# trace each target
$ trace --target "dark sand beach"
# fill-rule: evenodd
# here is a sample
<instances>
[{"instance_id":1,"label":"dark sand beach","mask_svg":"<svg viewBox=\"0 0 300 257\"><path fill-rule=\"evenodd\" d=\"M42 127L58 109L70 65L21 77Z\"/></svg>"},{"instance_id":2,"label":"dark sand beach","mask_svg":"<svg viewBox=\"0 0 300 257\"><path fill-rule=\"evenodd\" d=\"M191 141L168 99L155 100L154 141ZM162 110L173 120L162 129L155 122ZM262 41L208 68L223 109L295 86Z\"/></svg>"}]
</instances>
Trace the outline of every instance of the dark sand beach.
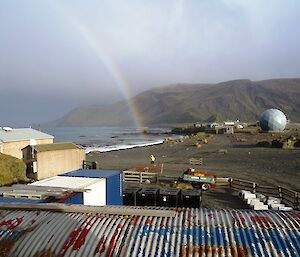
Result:
<instances>
[{"instance_id":1,"label":"dark sand beach","mask_svg":"<svg viewBox=\"0 0 300 257\"><path fill-rule=\"evenodd\" d=\"M300 148L286 149L263 147L257 147L256 143L263 140L269 141L279 136L271 134L257 134L255 135L242 133L231 135L211 135L207 138L209 143L205 143L197 137L187 137L180 141L176 141L168 142L158 145L101 153L96 152L88 154L87 160L92 161L97 161L101 169L117 169L124 170L131 169L135 167L141 168L147 166L151 167L149 156L155 154L157 165L163 164L162 176L180 176L189 166L189 158L203 158L203 165L195 167L198 169L211 172L220 177L229 177L248 180L264 185L274 186L278 185L299 191L300 187ZM213 189L203 194L203 206L207 207L232 208L242 207L240 200L225 189Z\"/></svg>"}]
</instances>

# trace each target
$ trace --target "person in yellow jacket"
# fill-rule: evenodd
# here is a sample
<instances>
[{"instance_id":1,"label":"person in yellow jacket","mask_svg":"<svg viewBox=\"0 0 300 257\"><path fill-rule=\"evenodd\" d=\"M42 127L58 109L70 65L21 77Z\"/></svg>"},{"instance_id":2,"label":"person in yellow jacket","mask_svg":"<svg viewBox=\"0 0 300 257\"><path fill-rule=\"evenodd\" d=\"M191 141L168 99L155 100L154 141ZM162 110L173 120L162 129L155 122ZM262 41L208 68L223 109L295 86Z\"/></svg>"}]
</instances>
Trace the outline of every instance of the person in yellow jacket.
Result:
<instances>
[{"instance_id":1,"label":"person in yellow jacket","mask_svg":"<svg viewBox=\"0 0 300 257\"><path fill-rule=\"evenodd\" d=\"M152 155L151 154L150 159L151 164L154 164L156 159L154 155Z\"/></svg>"}]
</instances>

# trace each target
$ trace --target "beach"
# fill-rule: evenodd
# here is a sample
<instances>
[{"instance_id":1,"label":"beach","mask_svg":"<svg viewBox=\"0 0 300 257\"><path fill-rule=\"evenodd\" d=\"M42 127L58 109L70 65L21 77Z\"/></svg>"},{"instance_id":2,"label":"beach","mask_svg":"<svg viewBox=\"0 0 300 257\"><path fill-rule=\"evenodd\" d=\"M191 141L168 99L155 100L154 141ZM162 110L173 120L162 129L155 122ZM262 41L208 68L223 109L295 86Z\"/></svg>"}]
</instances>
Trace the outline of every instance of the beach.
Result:
<instances>
[{"instance_id":1,"label":"beach","mask_svg":"<svg viewBox=\"0 0 300 257\"><path fill-rule=\"evenodd\" d=\"M248 134L235 134L233 135L209 135L206 142L196 137L186 137L180 140L174 140L157 145L102 153L98 152L94 152L87 155L87 161L96 161L101 169L125 170L134 168L151 167L150 160L150 154L155 155L156 159L157 170L164 176L178 177L190 166L189 161L190 158L203 158L203 165L197 165L195 168L213 173L220 177L229 177L248 180L267 186L272 186L276 185L299 191L300 175L300 148L288 149L261 147L255 146L258 141L270 139L279 135L263 134L254 135ZM205 193L210 200L212 196L217 198L213 205L207 203L207 207L219 207L228 206L233 199L226 196L227 192L222 189L213 189L209 193ZM163 163L163 170L159 169ZM219 203L215 203L218 199Z\"/></svg>"}]
</instances>

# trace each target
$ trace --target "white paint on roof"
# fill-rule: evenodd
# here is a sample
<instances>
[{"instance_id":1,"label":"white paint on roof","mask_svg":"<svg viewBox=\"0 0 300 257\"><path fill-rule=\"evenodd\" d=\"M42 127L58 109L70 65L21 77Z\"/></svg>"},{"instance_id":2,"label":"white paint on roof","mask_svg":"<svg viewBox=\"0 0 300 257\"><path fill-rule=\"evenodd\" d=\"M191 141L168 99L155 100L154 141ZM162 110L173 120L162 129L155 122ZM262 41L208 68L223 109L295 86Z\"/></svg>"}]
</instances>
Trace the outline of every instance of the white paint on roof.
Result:
<instances>
[{"instance_id":1,"label":"white paint on roof","mask_svg":"<svg viewBox=\"0 0 300 257\"><path fill-rule=\"evenodd\" d=\"M13 129L8 131L6 130L0 129L0 141L6 142L15 141L31 140L34 139L34 140L41 139L49 139L54 138L53 136L39 131L31 128L15 128Z\"/></svg>"},{"instance_id":2,"label":"white paint on roof","mask_svg":"<svg viewBox=\"0 0 300 257\"><path fill-rule=\"evenodd\" d=\"M92 178L74 177L60 176L56 176L54 177L48 178L43 180L37 181L31 184L31 185L38 186L60 187L68 188L72 188L85 189L90 186L101 181L101 180L105 181L104 177L103 179L96 178Z\"/></svg>"}]
</instances>

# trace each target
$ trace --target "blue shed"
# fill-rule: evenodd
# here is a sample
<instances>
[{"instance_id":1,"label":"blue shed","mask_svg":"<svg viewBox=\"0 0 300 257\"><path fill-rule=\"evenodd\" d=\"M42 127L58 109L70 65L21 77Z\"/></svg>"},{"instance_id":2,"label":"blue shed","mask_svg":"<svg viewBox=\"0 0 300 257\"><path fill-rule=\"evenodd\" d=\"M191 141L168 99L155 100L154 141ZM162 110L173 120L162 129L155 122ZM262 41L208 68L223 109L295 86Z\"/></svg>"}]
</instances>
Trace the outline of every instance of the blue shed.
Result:
<instances>
[{"instance_id":1,"label":"blue shed","mask_svg":"<svg viewBox=\"0 0 300 257\"><path fill-rule=\"evenodd\" d=\"M79 169L81 170L77 170L58 175L60 176L75 177L96 178L104 178L106 181L106 204L109 205L121 205L123 204L122 183L122 171L110 170L106 170L84 169Z\"/></svg>"}]
</instances>

